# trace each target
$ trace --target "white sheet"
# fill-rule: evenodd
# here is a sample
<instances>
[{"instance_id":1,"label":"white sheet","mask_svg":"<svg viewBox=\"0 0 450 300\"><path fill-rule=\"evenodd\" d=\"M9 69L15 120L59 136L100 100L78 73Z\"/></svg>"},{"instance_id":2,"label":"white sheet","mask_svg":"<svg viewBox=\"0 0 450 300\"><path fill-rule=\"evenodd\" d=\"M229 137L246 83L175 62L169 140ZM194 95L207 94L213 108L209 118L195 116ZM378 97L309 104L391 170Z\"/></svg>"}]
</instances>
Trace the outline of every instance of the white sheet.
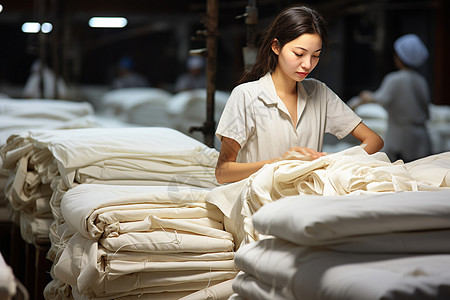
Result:
<instances>
[{"instance_id":1,"label":"white sheet","mask_svg":"<svg viewBox=\"0 0 450 300\"><path fill-rule=\"evenodd\" d=\"M192 187L180 188L176 190L170 189L166 186L111 186L91 184L82 184L70 190L65 194L61 203L61 208L65 221L77 231L87 238L97 239L104 235L104 231L108 226L133 221L151 221L147 218L153 214L156 217L172 219L193 218L201 218L206 217L221 223L224 217L216 207L205 202L206 194L210 190Z\"/></svg>"},{"instance_id":2,"label":"white sheet","mask_svg":"<svg viewBox=\"0 0 450 300\"><path fill-rule=\"evenodd\" d=\"M414 179L434 186L445 187L450 187L450 151L441 153L429 156L410 162L406 163L405 166Z\"/></svg>"},{"instance_id":3,"label":"white sheet","mask_svg":"<svg viewBox=\"0 0 450 300\"><path fill-rule=\"evenodd\" d=\"M424 249L439 251L449 251L450 244L442 243L424 245L413 242L419 237L426 238L427 233L431 231L430 242L435 238L449 236L450 224L450 189L440 191L429 191L386 193L382 193L374 195L342 196L290 196L268 204L255 213L252 218L254 227L259 233L276 236L301 245L327 245L344 243L353 241L375 246L379 241L381 246L371 249L375 251L385 244L385 251L389 251L389 245L394 249L403 242L404 252L408 251L407 247L411 247L411 252L415 249ZM393 234L382 243L382 237L375 237L371 242L371 237L383 234ZM410 239L407 234L401 235L401 233L410 233ZM390 241L395 236L399 239ZM353 248L349 247L349 252Z\"/></svg>"},{"instance_id":4,"label":"white sheet","mask_svg":"<svg viewBox=\"0 0 450 300\"><path fill-rule=\"evenodd\" d=\"M242 246L236 253L235 261L237 265L250 279L240 278L233 285L233 289L240 294L251 299L275 299L273 298L261 298L261 293L268 291L263 287L269 287L284 296L279 299L331 299L335 300L386 299L447 299L450 295L450 255L424 255L420 256L400 255L385 255L347 254L317 249L305 248L274 237Z\"/></svg>"}]
</instances>

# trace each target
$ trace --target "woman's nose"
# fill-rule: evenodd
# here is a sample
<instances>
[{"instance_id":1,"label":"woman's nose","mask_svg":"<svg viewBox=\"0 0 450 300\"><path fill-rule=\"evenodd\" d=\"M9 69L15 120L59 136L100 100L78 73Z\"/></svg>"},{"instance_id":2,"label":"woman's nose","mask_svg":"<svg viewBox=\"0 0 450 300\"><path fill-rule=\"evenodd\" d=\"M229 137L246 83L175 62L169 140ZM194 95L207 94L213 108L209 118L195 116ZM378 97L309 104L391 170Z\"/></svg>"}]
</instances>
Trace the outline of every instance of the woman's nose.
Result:
<instances>
[{"instance_id":1,"label":"woman's nose","mask_svg":"<svg viewBox=\"0 0 450 300\"><path fill-rule=\"evenodd\" d=\"M306 58L302 61L301 66L302 68L306 70L309 70L310 69L312 64L311 59L312 58Z\"/></svg>"}]
</instances>

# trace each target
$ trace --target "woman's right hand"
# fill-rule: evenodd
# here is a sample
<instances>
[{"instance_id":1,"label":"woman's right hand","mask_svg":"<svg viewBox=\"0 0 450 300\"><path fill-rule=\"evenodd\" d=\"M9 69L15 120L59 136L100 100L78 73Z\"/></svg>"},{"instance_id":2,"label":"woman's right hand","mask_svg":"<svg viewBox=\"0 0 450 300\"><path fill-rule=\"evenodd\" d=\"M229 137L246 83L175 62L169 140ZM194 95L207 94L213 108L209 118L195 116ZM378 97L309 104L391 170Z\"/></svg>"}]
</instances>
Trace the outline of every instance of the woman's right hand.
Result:
<instances>
[{"instance_id":1,"label":"woman's right hand","mask_svg":"<svg viewBox=\"0 0 450 300\"><path fill-rule=\"evenodd\" d=\"M274 161L289 160L298 160L311 161L326 155L328 153L324 152L319 152L310 148L304 147L293 147L287 151L281 156Z\"/></svg>"}]
</instances>

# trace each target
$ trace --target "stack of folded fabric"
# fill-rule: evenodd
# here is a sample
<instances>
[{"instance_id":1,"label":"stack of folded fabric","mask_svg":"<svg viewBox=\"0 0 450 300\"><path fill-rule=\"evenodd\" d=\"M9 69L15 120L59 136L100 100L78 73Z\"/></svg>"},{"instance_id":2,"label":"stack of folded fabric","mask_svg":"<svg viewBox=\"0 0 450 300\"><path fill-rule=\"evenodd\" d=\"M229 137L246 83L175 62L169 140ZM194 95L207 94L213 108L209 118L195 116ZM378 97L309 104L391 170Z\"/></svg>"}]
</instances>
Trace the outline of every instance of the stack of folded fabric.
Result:
<instances>
[{"instance_id":1,"label":"stack of folded fabric","mask_svg":"<svg viewBox=\"0 0 450 300\"><path fill-rule=\"evenodd\" d=\"M218 156L217 151L177 131L166 128L134 128L94 128L59 130L34 130L11 136L1 151L3 162L2 168L10 172L9 182L6 188L6 195L13 208L21 217L23 239L31 243L37 238L49 236L48 222L55 221L57 225L62 218L59 208L59 204L65 192L79 184L88 183L131 185L161 185L178 186L182 185L209 188L217 186L214 175L215 164Z\"/></svg>"},{"instance_id":2,"label":"stack of folded fabric","mask_svg":"<svg viewBox=\"0 0 450 300\"><path fill-rule=\"evenodd\" d=\"M49 129L62 129L75 128L98 127L98 125L94 120L94 111L92 105L86 102L77 102L61 100L41 99L6 99L0 99L0 147L5 145L9 136L32 129L42 128ZM8 172L0 169L0 207L7 207L7 202L4 198L4 191L8 177Z\"/></svg>"},{"instance_id":3,"label":"stack of folded fabric","mask_svg":"<svg viewBox=\"0 0 450 300\"><path fill-rule=\"evenodd\" d=\"M233 283L234 294L231 299L331 299L335 300L378 299L448 299L450 295L450 218L450 190L445 189L438 191L424 191L348 196L289 196L266 205L253 215L253 227L267 238L241 246L236 253L235 262L240 271Z\"/></svg>"},{"instance_id":4,"label":"stack of folded fabric","mask_svg":"<svg viewBox=\"0 0 450 300\"><path fill-rule=\"evenodd\" d=\"M155 294L163 293L161 299L179 298L234 278L236 273L233 260L234 243L231 235L223 230L223 214L214 206L205 202L206 192L218 185L213 174L218 156L217 151L173 129L153 127L128 128L96 128L57 130L35 130L11 136L1 151L4 168L10 171L9 185L6 190L8 199L21 217L21 222L27 224L21 233L32 242L41 237L46 238L51 247L47 255L57 273L51 272L54 279L46 289L46 298L77 297L102 297L106 299L135 296L146 293ZM91 214L96 216L92 224L86 222ZM64 213L61 206L62 200L67 198L64 203L68 207ZM140 278L134 287L128 283ZM106 218L99 224L97 218ZM107 212L110 203L113 209Z\"/></svg>"},{"instance_id":5,"label":"stack of folded fabric","mask_svg":"<svg viewBox=\"0 0 450 300\"><path fill-rule=\"evenodd\" d=\"M94 114L94 110L91 104L84 102L77 102L62 100L40 99L0 99L0 113L2 121L0 127L0 146L3 146L10 135L33 128L42 128L53 129L83 127L92 127L92 121L89 117Z\"/></svg>"},{"instance_id":6,"label":"stack of folded fabric","mask_svg":"<svg viewBox=\"0 0 450 300\"><path fill-rule=\"evenodd\" d=\"M237 273L234 266L234 247L232 235L223 230L223 214L214 206L204 201L209 189L194 187L140 186L122 186L91 184L82 184L66 192L61 203L61 211L67 224L59 252L55 260L52 274L55 279L46 287L46 299L76 298L91 299L179 299L203 289L230 281ZM232 293L230 284L228 295Z\"/></svg>"}]
</instances>

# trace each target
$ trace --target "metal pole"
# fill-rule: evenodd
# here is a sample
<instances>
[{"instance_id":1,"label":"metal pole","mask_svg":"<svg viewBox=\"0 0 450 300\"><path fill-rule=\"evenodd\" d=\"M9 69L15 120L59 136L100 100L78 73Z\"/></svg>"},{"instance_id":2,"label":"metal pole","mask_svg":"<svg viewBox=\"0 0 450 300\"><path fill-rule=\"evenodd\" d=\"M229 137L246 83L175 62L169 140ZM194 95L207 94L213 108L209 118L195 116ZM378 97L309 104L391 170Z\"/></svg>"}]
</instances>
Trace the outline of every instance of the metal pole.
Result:
<instances>
[{"instance_id":1,"label":"metal pole","mask_svg":"<svg viewBox=\"0 0 450 300\"><path fill-rule=\"evenodd\" d=\"M214 116L216 81L216 76L217 40L218 12L218 0L207 0L207 17L206 21L207 37L206 48L207 46L207 65L206 69L207 83L207 96L206 117L206 121L203 128L205 144L210 147L214 147L214 141L215 123Z\"/></svg>"}]
</instances>

